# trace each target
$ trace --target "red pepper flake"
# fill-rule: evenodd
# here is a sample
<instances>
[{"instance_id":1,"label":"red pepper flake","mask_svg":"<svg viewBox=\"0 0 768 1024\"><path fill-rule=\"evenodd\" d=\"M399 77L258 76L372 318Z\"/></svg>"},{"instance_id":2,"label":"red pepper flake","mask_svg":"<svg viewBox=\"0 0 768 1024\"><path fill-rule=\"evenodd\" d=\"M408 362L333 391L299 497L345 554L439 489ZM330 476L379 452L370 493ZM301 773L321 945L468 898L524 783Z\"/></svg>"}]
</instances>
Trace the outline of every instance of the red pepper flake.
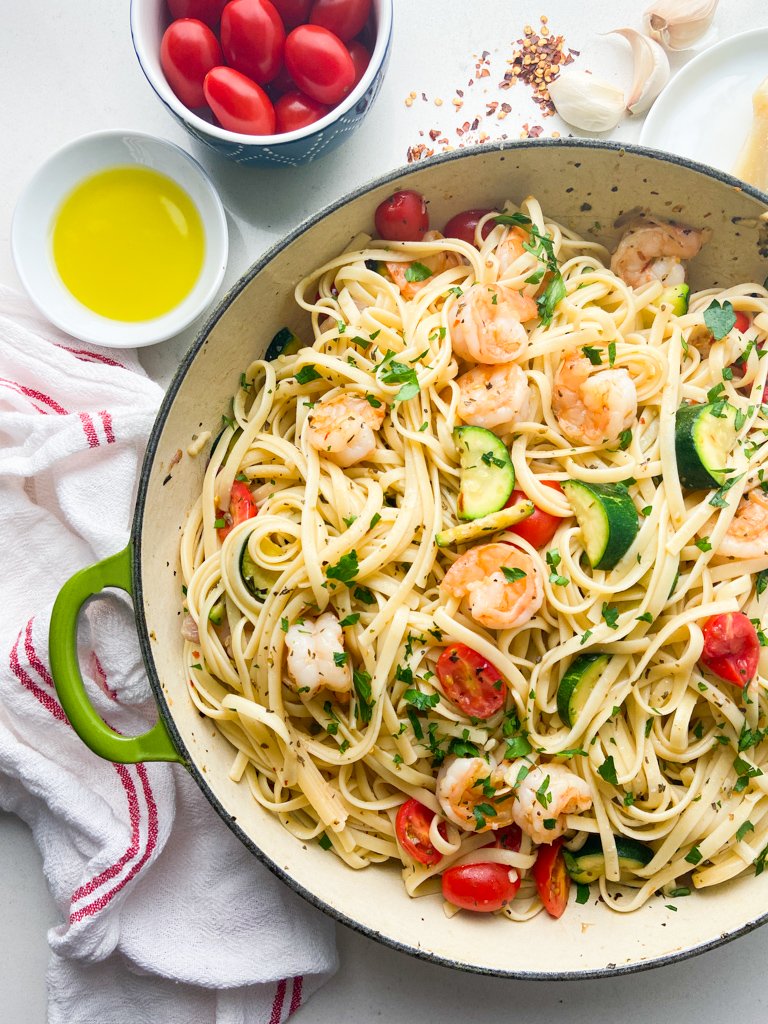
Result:
<instances>
[{"instance_id":1,"label":"red pepper flake","mask_svg":"<svg viewBox=\"0 0 768 1024\"><path fill-rule=\"evenodd\" d=\"M429 131L430 140L435 141L440 137L441 133L439 129L433 129Z\"/></svg>"}]
</instances>

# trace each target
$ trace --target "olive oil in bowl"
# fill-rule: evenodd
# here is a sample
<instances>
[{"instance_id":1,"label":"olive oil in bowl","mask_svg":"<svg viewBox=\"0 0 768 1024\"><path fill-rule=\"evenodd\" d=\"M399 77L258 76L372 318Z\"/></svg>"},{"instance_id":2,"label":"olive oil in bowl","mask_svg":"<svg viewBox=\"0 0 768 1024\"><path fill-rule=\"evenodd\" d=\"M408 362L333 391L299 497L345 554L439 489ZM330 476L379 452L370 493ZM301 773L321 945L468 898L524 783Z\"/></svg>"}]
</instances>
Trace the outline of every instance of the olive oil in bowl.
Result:
<instances>
[{"instance_id":1,"label":"olive oil in bowl","mask_svg":"<svg viewBox=\"0 0 768 1024\"><path fill-rule=\"evenodd\" d=\"M200 275L205 256L205 234L200 214L188 194L169 177L142 165L109 168L83 180L66 196L53 219L51 239L54 263L64 285L77 300L93 312L109 319L126 322L140 322L160 317L174 309L190 294Z\"/></svg>"}]
</instances>

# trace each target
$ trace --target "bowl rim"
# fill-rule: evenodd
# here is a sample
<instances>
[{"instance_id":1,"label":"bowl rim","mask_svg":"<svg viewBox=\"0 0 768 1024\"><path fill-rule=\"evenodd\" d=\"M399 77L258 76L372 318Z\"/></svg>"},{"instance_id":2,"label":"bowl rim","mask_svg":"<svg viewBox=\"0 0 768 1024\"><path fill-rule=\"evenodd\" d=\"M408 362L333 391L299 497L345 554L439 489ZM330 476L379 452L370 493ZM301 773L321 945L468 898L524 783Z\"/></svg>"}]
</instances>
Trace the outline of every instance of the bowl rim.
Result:
<instances>
[{"instance_id":1,"label":"bowl rim","mask_svg":"<svg viewBox=\"0 0 768 1024\"><path fill-rule=\"evenodd\" d=\"M393 0L380 0L376 31L376 39L369 63L364 74L353 90L322 118L300 129L285 133L260 136L228 131L206 120L180 102L164 78L155 76L148 66L145 49L138 28L141 14L148 5L149 0L130 0L130 25L131 39L136 57L144 75L158 99L183 121L186 126L213 139L238 145L260 148L273 148L308 139L334 124L358 103L371 86L382 67L391 44L393 21Z\"/></svg>"},{"instance_id":2,"label":"bowl rim","mask_svg":"<svg viewBox=\"0 0 768 1024\"><path fill-rule=\"evenodd\" d=\"M37 167L24 186L15 203L10 230L10 247L15 268L21 282L34 305L55 327L84 342L107 348L141 348L160 343L178 335L198 318L214 298L224 278L229 254L229 236L226 215L221 198L211 179L199 162L176 143L149 133L130 129L105 129L81 135L58 149ZM215 270L209 282L184 315L178 315L182 306L201 286L200 276L186 298L166 313L145 321L121 321L99 316L83 305L89 323L80 323L50 309L48 290L40 291L31 284L20 249L20 238L28 204L37 193L44 176L71 153L80 150L99 150L107 140L114 139L140 140L172 153L186 163L206 194L210 205L203 209L190 197L202 221L205 231L207 257ZM163 165L160 171L187 192L173 170ZM141 166L126 153L123 165ZM57 199L60 203L66 195L63 190Z\"/></svg>"},{"instance_id":3,"label":"bowl rim","mask_svg":"<svg viewBox=\"0 0 768 1024\"><path fill-rule=\"evenodd\" d=\"M608 978L637 973L685 961L751 932L768 921L768 911L759 914L739 927L702 943L633 963L580 970L558 971L529 971L496 969L452 959L421 948L415 940L408 942L388 936L352 918L303 886L255 843L228 812L204 775L197 767L176 725L154 665L144 609L144 592L141 572L142 550L142 529L155 458L166 421L188 371L215 326L239 295L270 262L310 227L349 203L391 182L401 179L435 164L470 158L483 153L504 153L530 147L557 151L602 150L619 154L626 153L684 167L750 195L768 208L768 194L718 169L663 151L637 145L574 137L557 139L515 140L470 147L441 154L426 161L398 167L361 185L302 221L296 228L261 255L232 286L206 320L178 367L161 403L149 438L139 479L131 536L131 567L134 607L139 643L148 677L161 717L186 768L218 815L251 853L286 885L310 904L361 935L420 960L474 974L520 980L567 981Z\"/></svg>"}]
</instances>

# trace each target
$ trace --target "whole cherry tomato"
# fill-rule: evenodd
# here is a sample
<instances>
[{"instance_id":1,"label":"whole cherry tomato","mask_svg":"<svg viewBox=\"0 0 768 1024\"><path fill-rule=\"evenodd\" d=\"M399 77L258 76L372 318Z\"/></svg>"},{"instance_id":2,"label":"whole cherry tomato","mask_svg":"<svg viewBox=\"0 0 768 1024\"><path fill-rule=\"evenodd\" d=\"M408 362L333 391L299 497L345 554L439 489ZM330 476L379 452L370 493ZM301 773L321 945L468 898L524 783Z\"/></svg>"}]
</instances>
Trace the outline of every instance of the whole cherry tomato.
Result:
<instances>
[{"instance_id":1,"label":"whole cherry tomato","mask_svg":"<svg viewBox=\"0 0 768 1024\"><path fill-rule=\"evenodd\" d=\"M501 909L511 901L520 887L520 876L516 870L505 865L494 863L478 863L458 866L447 869L442 876L442 890L444 898L449 902L463 909L478 912L494 912Z\"/></svg>"},{"instance_id":2,"label":"whole cherry tomato","mask_svg":"<svg viewBox=\"0 0 768 1024\"><path fill-rule=\"evenodd\" d=\"M362 78L370 62L370 53L360 42L354 40L348 44L348 49L354 65L355 71L355 78L353 82L352 89L354 89Z\"/></svg>"},{"instance_id":3,"label":"whole cherry tomato","mask_svg":"<svg viewBox=\"0 0 768 1024\"><path fill-rule=\"evenodd\" d=\"M464 714L479 719L487 719L499 710L505 702L506 692L502 677L496 668L475 650L461 643L457 643L445 648L438 659L436 669L441 688L447 698L457 705Z\"/></svg>"},{"instance_id":4,"label":"whole cherry tomato","mask_svg":"<svg viewBox=\"0 0 768 1024\"><path fill-rule=\"evenodd\" d=\"M168 0L168 7L173 18L191 18L200 20L212 28L216 26L220 19L222 10L227 0Z\"/></svg>"},{"instance_id":5,"label":"whole cherry tomato","mask_svg":"<svg viewBox=\"0 0 768 1024\"><path fill-rule=\"evenodd\" d=\"M534 513L509 529L526 540L533 546L539 548L549 544L563 520L559 517L552 515L534 505ZM505 507L510 507L520 501L527 500L527 496L523 490L514 490ZM543 484L562 493L562 489L556 481L542 481Z\"/></svg>"},{"instance_id":6,"label":"whole cherry tomato","mask_svg":"<svg viewBox=\"0 0 768 1024\"><path fill-rule=\"evenodd\" d=\"M220 35L222 47L227 63L256 82L263 85L274 79L282 67L285 38L285 31L280 16L270 0L231 0L222 11Z\"/></svg>"},{"instance_id":7,"label":"whole cherry tomato","mask_svg":"<svg viewBox=\"0 0 768 1024\"><path fill-rule=\"evenodd\" d=\"M561 849L563 839L559 839L550 845L543 845L539 847L536 860L532 869L532 876L545 909L550 916L557 918L561 917L567 905L571 881Z\"/></svg>"},{"instance_id":8,"label":"whole cherry tomato","mask_svg":"<svg viewBox=\"0 0 768 1024\"><path fill-rule=\"evenodd\" d=\"M275 130L275 113L271 100L259 85L235 69L223 66L212 69L205 78L204 91L207 102L222 127L230 131L252 135L272 135Z\"/></svg>"},{"instance_id":9,"label":"whole cherry tomato","mask_svg":"<svg viewBox=\"0 0 768 1024\"><path fill-rule=\"evenodd\" d=\"M285 63L278 74L268 85L267 90L273 101L288 92L296 91L297 88L287 69Z\"/></svg>"},{"instance_id":10,"label":"whole cherry tomato","mask_svg":"<svg viewBox=\"0 0 768 1024\"><path fill-rule=\"evenodd\" d=\"M311 10L310 22L321 26L329 30L345 42L349 42L363 29L369 16L371 5L371 0L315 0Z\"/></svg>"},{"instance_id":11,"label":"whole cherry tomato","mask_svg":"<svg viewBox=\"0 0 768 1024\"><path fill-rule=\"evenodd\" d=\"M165 76L174 93L187 107L193 108L205 106L203 84L206 74L214 67L222 63L222 52L216 37L209 27L199 20L183 18L172 22L163 35L160 54L161 65Z\"/></svg>"},{"instance_id":12,"label":"whole cherry tomato","mask_svg":"<svg viewBox=\"0 0 768 1024\"><path fill-rule=\"evenodd\" d=\"M290 32L285 42L285 62L291 76L300 90L319 102L332 106L336 105L351 91L355 78L355 68L348 50L337 36L318 25L301 25Z\"/></svg>"},{"instance_id":13,"label":"whole cherry tomato","mask_svg":"<svg viewBox=\"0 0 768 1024\"><path fill-rule=\"evenodd\" d=\"M256 516L258 512L258 507L248 486L243 482L235 481L231 488L229 510L226 514L219 513L219 518L224 519L225 525L217 529L219 539L223 541L234 527L247 520Z\"/></svg>"},{"instance_id":14,"label":"whole cherry tomato","mask_svg":"<svg viewBox=\"0 0 768 1024\"><path fill-rule=\"evenodd\" d=\"M705 667L715 675L724 680L743 687L753 678L757 669L759 654L759 641L756 629L747 615L741 612L729 612L713 616L706 621L703 627L704 645L700 660Z\"/></svg>"},{"instance_id":15,"label":"whole cherry tomato","mask_svg":"<svg viewBox=\"0 0 768 1024\"><path fill-rule=\"evenodd\" d=\"M404 190L395 193L377 207L374 218L377 233L381 239L389 241L420 241L429 229L429 217L424 199L420 193L410 190Z\"/></svg>"},{"instance_id":16,"label":"whole cherry tomato","mask_svg":"<svg viewBox=\"0 0 768 1024\"><path fill-rule=\"evenodd\" d=\"M435 865L442 859L442 855L434 847L429 837L430 824L435 815L431 810L415 799L409 799L400 806L396 818L396 833L398 841L409 856L425 865ZM445 825L441 822L438 827L441 834L445 836Z\"/></svg>"},{"instance_id":17,"label":"whole cherry tomato","mask_svg":"<svg viewBox=\"0 0 768 1024\"><path fill-rule=\"evenodd\" d=\"M297 90L284 93L275 103L276 129L277 134L299 130L319 120L329 112L331 108L316 101Z\"/></svg>"},{"instance_id":18,"label":"whole cherry tomato","mask_svg":"<svg viewBox=\"0 0 768 1024\"><path fill-rule=\"evenodd\" d=\"M277 10L284 24L285 28L289 31L297 26L308 22L313 0L271 0Z\"/></svg>"},{"instance_id":19,"label":"whole cherry tomato","mask_svg":"<svg viewBox=\"0 0 768 1024\"><path fill-rule=\"evenodd\" d=\"M476 227L481 218L492 211L486 209L469 209L455 215L446 223L443 233L444 237L461 239L475 246L475 233ZM493 221L489 220L482 228L482 238L485 239L494 227Z\"/></svg>"}]
</instances>

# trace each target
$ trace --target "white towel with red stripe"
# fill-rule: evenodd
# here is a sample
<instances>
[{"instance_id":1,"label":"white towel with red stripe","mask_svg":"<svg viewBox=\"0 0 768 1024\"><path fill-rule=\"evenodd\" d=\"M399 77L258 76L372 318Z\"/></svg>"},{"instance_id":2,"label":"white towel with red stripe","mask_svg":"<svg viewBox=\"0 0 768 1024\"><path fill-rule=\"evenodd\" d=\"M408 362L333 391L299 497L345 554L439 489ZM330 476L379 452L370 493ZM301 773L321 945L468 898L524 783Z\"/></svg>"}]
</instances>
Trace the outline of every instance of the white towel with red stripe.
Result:
<instances>
[{"instance_id":1,"label":"white towel with red stripe","mask_svg":"<svg viewBox=\"0 0 768 1024\"><path fill-rule=\"evenodd\" d=\"M0 287L0 548L3 606L0 622L0 806L28 822L42 854L46 878L63 920L49 932L52 957L48 978L49 1024L281 1024L336 969L333 924L272 877L223 825L182 768L166 764L118 765L97 758L74 734L59 703L48 667L47 639L50 608L61 585L74 571L123 548L128 539L136 482L146 441L162 392L144 373L133 353L105 354L51 329L17 294ZM141 662L129 603L113 597L93 600L80 616L79 659L93 703L111 726L128 735L145 730L156 716Z\"/></svg>"}]
</instances>

